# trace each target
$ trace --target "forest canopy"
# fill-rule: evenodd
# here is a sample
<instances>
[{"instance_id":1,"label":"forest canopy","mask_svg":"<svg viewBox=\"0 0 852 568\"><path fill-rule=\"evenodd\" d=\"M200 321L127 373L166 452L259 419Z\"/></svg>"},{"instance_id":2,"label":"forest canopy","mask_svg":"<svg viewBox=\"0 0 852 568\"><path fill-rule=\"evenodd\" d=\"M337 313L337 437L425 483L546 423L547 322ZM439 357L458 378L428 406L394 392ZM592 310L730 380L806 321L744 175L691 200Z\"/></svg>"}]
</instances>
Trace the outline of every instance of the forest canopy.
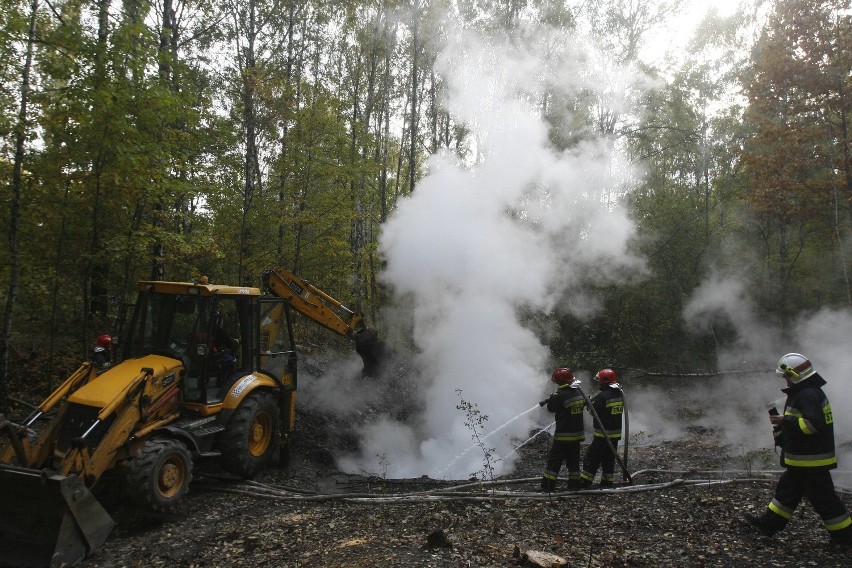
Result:
<instances>
[{"instance_id":1,"label":"forest canopy","mask_svg":"<svg viewBox=\"0 0 852 568\"><path fill-rule=\"evenodd\" d=\"M3 309L0 411L8 378L37 367L41 379L61 378L101 332L116 333L139 280L191 280L207 275L213 282L258 286L265 267L282 265L363 311L381 327L398 298L387 280L383 232L399 209L437 169L436 156L475 172L496 145L451 102L459 84L451 82L444 57L454 34L472 32L523 52L536 42L548 54L547 40L578 37L575 61L554 56L524 104L544 121L550 152L567 156L595 145L626 157L629 164L594 200L610 211L623 210L633 226L626 252L642 261L629 266L581 265L583 277L548 293L561 300L543 306L518 305L518 312L559 362L590 367L604 364L660 370L714 368L721 349L737 340L736 316L695 308L696 294L709 288L728 291L757 317L784 332L803 314L851 304L852 180L849 117L852 106L852 17L849 0L743 1L735 11L708 10L687 40L672 50L660 40L682 27L682 15L698 9L686 0L507 0L503 2L431 0L185 0L2 0L0 159L3 204L0 291ZM534 208L518 200L501 212L515 223L535 228ZM558 195L535 189L536 208L559 201ZM518 56L500 73L519 76L526 60ZM581 244L596 226L573 224ZM623 81L595 83L600 68ZM701 325L683 317L692 310Z\"/></svg>"}]
</instances>

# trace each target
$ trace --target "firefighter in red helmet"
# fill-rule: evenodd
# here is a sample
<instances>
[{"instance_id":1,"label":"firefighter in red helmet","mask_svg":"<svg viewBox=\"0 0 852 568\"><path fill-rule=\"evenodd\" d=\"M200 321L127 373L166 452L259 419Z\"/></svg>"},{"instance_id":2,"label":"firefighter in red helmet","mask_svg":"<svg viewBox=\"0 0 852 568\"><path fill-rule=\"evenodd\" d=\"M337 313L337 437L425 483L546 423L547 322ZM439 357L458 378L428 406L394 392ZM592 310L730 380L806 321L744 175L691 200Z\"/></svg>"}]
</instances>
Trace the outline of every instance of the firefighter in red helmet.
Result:
<instances>
[{"instance_id":1,"label":"firefighter in red helmet","mask_svg":"<svg viewBox=\"0 0 852 568\"><path fill-rule=\"evenodd\" d=\"M112 349L113 345L112 336L105 334L97 336L95 348L93 348L92 359L93 364L98 371L102 371L108 368L112 362Z\"/></svg>"},{"instance_id":2,"label":"firefighter in red helmet","mask_svg":"<svg viewBox=\"0 0 852 568\"><path fill-rule=\"evenodd\" d=\"M827 383L816 371L808 358L798 353L788 353L780 358L775 373L786 381L786 387L782 390L787 396L782 414L770 412L770 421L773 427L776 445L781 447L781 464L785 469L777 484L773 498L761 516L745 514L745 521L765 536L771 536L786 526L803 497L807 497L828 530L832 544L852 549L852 518L835 491L830 471L837 467L831 404L821 388Z\"/></svg>"},{"instance_id":3,"label":"firefighter in red helmet","mask_svg":"<svg viewBox=\"0 0 852 568\"><path fill-rule=\"evenodd\" d=\"M585 439L583 421L584 395L579 391L580 381L575 378L571 370L567 368L558 368L552 372L551 381L557 385L557 391L539 403L555 414L555 430L540 488L544 491L554 491L557 479L563 461L566 465L568 474L568 490L579 489L580 473L580 445Z\"/></svg>"},{"instance_id":4,"label":"firefighter in red helmet","mask_svg":"<svg viewBox=\"0 0 852 568\"><path fill-rule=\"evenodd\" d=\"M599 386L599 391L591 400L591 404L600 420L601 424L595 423L594 437L585 454L580 482L582 487L588 487L593 483L598 467L602 470L600 483L601 487L613 486L614 479L615 461L616 457L613 451L617 447L622 435L622 418L624 405L623 394L615 372L611 369L606 368L599 371L594 378ZM611 442L612 448L607 442L607 438Z\"/></svg>"}]
</instances>

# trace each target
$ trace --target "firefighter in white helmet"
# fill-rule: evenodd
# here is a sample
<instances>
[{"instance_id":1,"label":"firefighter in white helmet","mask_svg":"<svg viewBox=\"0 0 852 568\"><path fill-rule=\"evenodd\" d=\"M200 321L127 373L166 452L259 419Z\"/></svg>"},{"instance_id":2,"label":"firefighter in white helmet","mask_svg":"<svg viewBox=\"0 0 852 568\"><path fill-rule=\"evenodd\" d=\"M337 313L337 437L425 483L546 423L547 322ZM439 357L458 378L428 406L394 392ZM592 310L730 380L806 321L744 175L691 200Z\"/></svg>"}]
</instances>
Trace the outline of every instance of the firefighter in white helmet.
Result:
<instances>
[{"instance_id":1,"label":"firefighter in white helmet","mask_svg":"<svg viewBox=\"0 0 852 568\"><path fill-rule=\"evenodd\" d=\"M584 396L579 390L580 382L568 368L558 368L552 373L551 381L558 385L557 391L539 403L555 414L555 431L541 482L540 489L544 491L553 491L556 486L558 474L563 461L566 465L568 474L568 490L579 489L580 465L580 445L585 439L583 420Z\"/></svg>"},{"instance_id":2,"label":"firefighter in white helmet","mask_svg":"<svg viewBox=\"0 0 852 568\"><path fill-rule=\"evenodd\" d=\"M745 520L766 536L771 536L786 526L803 497L807 497L823 521L833 543L846 547L852 546L852 521L849 513L835 492L830 470L837 467L831 406L821 387L827 383L815 370L808 358L798 353L789 353L780 358L776 371L777 375L785 379L786 387L782 390L787 396L782 414L770 412L770 421L773 426L776 446L781 447L781 464L785 469L776 486L774 497L762 515L746 514Z\"/></svg>"}]
</instances>

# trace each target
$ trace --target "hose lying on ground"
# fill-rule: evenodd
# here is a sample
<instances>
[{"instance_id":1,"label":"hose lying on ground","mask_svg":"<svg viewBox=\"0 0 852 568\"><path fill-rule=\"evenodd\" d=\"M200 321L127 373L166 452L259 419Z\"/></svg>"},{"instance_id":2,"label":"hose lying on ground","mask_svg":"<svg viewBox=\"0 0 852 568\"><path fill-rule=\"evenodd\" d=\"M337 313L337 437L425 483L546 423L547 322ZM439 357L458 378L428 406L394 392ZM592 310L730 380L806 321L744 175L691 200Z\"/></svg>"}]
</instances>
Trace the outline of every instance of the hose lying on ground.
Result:
<instances>
[{"instance_id":1,"label":"hose lying on ground","mask_svg":"<svg viewBox=\"0 0 852 568\"><path fill-rule=\"evenodd\" d=\"M318 502L335 501L382 503L417 503L441 501L473 501L548 500L559 498L572 498L601 495L613 495L663 490L674 487L724 485L739 483L775 483L774 477L748 477L744 478L712 479L687 479L679 478L666 482L624 486L601 489L545 493L520 491L498 491L492 488L501 486L535 482L538 478L485 481L407 493L385 494L356 492L329 494L322 494L290 488L283 488L253 481L241 482L235 486L209 486L207 490L281 501ZM471 489L487 490L486 492L466 493L459 492ZM644 470L636 473L655 472L666 472L666 470ZM759 474L763 472L751 472Z\"/></svg>"}]
</instances>

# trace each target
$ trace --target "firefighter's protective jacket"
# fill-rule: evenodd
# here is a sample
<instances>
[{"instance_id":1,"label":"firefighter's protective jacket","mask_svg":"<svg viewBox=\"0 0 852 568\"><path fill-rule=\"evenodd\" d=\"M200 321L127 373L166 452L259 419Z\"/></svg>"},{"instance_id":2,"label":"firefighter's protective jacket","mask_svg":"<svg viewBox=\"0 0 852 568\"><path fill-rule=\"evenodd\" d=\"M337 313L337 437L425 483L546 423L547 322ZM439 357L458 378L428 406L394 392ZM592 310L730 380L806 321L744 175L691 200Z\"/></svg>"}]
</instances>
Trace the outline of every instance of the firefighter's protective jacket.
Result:
<instances>
[{"instance_id":1,"label":"firefighter's protective jacket","mask_svg":"<svg viewBox=\"0 0 852 568\"><path fill-rule=\"evenodd\" d=\"M546 407L550 412L554 412L556 421L554 437L554 441L581 441L585 439L583 419L584 398L579 389L569 384L559 386L557 392L551 395L547 400Z\"/></svg>"},{"instance_id":2,"label":"firefighter's protective jacket","mask_svg":"<svg viewBox=\"0 0 852 568\"><path fill-rule=\"evenodd\" d=\"M621 389L613 385L602 385L600 392L595 395L591 400L592 405L600 420L604 429L603 431L596 422L594 437L607 437L613 441L622 439L623 395Z\"/></svg>"},{"instance_id":3,"label":"firefighter's protective jacket","mask_svg":"<svg viewBox=\"0 0 852 568\"><path fill-rule=\"evenodd\" d=\"M787 468L808 470L837 468L835 450L832 413L829 401L821 387L827 383L817 372L806 379L781 391L787 394L781 427L775 431L776 442L781 448L781 465Z\"/></svg>"}]
</instances>

